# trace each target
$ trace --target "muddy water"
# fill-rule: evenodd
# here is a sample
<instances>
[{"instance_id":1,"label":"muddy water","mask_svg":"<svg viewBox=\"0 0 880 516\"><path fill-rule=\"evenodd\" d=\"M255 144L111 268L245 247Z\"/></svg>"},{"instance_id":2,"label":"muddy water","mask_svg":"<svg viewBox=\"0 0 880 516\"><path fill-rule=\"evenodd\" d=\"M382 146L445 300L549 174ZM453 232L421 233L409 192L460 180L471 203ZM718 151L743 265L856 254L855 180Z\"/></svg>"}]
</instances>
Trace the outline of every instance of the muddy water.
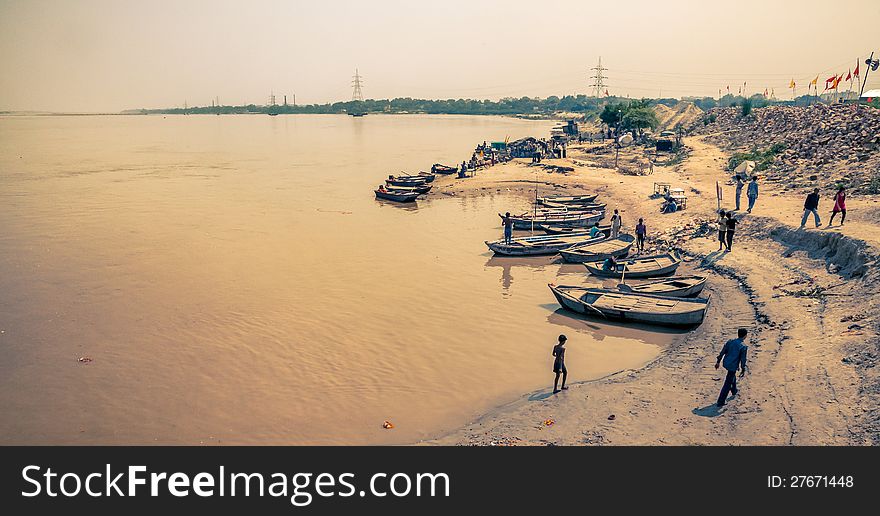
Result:
<instances>
[{"instance_id":1,"label":"muddy water","mask_svg":"<svg viewBox=\"0 0 880 516\"><path fill-rule=\"evenodd\" d=\"M557 265L552 258L504 259L490 257L482 241L500 236L496 212L525 205L505 196L467 198L432 197L408 207L376 201L371 191L388 172L462 160L479 141L547 134L550 123L484 117L370 116L360 119L338 116L0 117L0 443L220 443L345 444L413 442L460 426L483 411L552 381L550 350L559 332L569 334L568 367L575 382L643 364L673 337L573 318L558 311L546 283L585 283L582 267ZM380 428L385 419L395 422L393 431Z\"/></svg>"}]
</instances>

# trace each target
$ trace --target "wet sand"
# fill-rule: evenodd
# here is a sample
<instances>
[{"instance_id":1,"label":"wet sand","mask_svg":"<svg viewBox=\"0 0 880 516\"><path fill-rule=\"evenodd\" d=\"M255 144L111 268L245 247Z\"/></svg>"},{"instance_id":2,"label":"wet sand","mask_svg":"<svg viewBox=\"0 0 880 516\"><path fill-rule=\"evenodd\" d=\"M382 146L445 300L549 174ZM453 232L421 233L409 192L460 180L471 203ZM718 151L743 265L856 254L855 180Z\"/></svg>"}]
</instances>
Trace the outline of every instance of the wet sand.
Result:
<instances>
[{"instance_id":1,"label":"wet sand","mask_svg":"<svg viewBox=\"0 0 880 516\"><path fill-rule=\"evenodd\" d=\"M449 186L444 192L454 196L482 196L506 192L533 200L536 182L541 194L597 192L610 209L621 208L625 231L630 231L639 217L646 218L650 247L670 242L685 254L685 269L710 276L705 292L713 297L705 322L698 329L680 336L644 367L630 369L599 379L577 382L567 391L553 396L549 386L526 393L489 412L463 428L424 443L467 445L551 445L603 444L622 445L755 445L778 444L811 445L877 444L878 440L878 396L872 359L878 340L876 321L880 299L877 269L877 222L871 218L877 198L854 199L860 210L858 222L828 232L798 232L794 226L800 220L802 197L778 192L773 185L765 185L753 215L743 215L732 253L718 253L715 226L700 232L700 225L714 220L716 179L727 184L726 154L699 139L688 139L692 156L680 165L655 168L654 175L634 176L584 165L591 157L572 147L567 160L548 160L544 164L571 166L576 171L564 174L519 160ZM724 375L712 367L719 349L741 326L750 329L750 372L740 383L740 395L718 411L714 406ZM649 199L655 181L681 186L689 193L688 210L661 216L658 201ZM591 325L594 320L560 313L571 324ZM810 296L799 292L827 288L830 295ZM725 208L732 204L733 186L725 186ZM571 349L566 357L578 357L578 349ZM621 159L636 158L630 150Z\"/></svg>"}]
</instances>

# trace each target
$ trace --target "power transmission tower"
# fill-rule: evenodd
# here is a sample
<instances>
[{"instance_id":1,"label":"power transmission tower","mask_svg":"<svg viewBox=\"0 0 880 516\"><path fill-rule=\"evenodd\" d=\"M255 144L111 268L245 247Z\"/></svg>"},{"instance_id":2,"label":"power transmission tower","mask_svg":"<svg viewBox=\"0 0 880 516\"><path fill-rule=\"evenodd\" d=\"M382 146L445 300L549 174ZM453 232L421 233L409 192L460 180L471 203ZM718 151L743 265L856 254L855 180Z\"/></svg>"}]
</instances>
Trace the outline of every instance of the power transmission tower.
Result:
<instances>
[{"instance_id":1,"label":"power transmission tower","mask_svg":"<svg viewBox=\"0 0 880 516\"><path fill-rule=\"evenodd\" d=\"M353 92L352 101L363 101L362 86L362 78L359 74L358 70L356 68L356 73L353 77L352 86L353 84Z\"/></svg>"},{"instance_id":2,"label":"power transmission tower","mask_svg":"<svg viewBox=\"0 0 880 516\"><path fill-rule=\"evenodd\" d=\"M597 102L597 106L602 94L607 88L608 85L604 81L608 78L603 74L608 68L602 67L601 56L599 58L597 67L590 68L596 73L589 78L594 79L594 82L590 86L595 89L595 94Z\"/></svg>"}]
</instances>

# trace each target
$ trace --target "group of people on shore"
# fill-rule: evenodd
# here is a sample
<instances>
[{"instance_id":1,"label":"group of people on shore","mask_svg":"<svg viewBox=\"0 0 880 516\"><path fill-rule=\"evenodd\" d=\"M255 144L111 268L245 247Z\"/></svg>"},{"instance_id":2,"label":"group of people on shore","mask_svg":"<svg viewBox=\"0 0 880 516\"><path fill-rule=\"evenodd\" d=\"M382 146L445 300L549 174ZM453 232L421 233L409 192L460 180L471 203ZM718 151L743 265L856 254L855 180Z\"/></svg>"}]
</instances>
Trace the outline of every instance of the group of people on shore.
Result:
<instances>
[{"instance_id":1,"label":"group of people on shore","mask_svg":"<svg viewBox=\"0 0 880 516\"><path fill-rule=\"evenodd\" d=\"M818 211L820 197L819 192L819 188L815 188L812 193L808 194L804 203L804 210L800 225L801 230L806 226L809 215L813 215L816 228L821 227L821 220ZM834 196L834 202L830 218L827 227L831 226L835 217L839 212L841 215L840 225L843 226L846 218L846 188L840 185Z\"/></svg>"}]
</instances>

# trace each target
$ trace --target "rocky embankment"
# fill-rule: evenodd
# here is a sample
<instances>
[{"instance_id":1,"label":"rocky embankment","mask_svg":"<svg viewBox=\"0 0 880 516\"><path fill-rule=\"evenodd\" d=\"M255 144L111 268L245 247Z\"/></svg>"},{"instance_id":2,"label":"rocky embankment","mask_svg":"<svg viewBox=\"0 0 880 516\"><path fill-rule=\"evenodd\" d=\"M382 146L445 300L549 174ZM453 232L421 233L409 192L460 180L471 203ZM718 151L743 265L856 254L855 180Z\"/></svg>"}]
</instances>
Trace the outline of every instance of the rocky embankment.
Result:
<instances>
[{"instance_id":1,"label":"rocky embankment","mask_svg":"<svg viewBox=\"0 0 880 516\"><path fill-rule=\"evenodd\" d=\"M704 117L691 126L691 133L708 135L707 140L731 151L765 150L776 144L784 146L775 156L767 169L759 173L770 181L779 182L784 189L800 189L812 187L832 188L839 183L848 186L853 193L880 193L880 110L869 107L849 104L816 104L808 107L773 106L754 109L749 116L743 118L741 108L716 108L708 111Z\"/></svg>"}]
</instances>

